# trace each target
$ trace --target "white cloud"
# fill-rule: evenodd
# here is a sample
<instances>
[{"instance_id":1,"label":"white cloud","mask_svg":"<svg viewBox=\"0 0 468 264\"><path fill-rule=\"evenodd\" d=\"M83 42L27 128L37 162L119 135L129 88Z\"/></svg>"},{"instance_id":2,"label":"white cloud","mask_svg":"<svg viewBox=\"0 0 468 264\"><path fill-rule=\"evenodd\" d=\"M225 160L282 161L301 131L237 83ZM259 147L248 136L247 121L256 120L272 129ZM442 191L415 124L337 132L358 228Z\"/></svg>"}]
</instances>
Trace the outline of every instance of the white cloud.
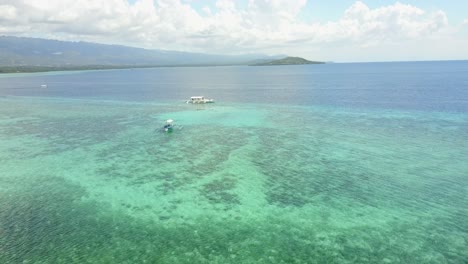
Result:
<instances>
[{"instance_id":1,"label":"white cloud","mask_svg":"<svg viewBox=\"0 0 468 264\"><path fill-rule=\"evenodd\" d=\"M401 41L407 39L412 39L430 35L447 26L448 24L446 15L441 11L435 13L429 14L422 10L413 6L397 3L393 5L375 9L371 9L361 2L356 2L346 11L341 19L336 22L329 23L323 26L319 25L313 34L317 41L329 41L345 40L360 43L366 46L371 43L376 44L389 41Z\"/></svg>"},{"instance_id":2,"label":"white cloud","mask_svg":"<svg viewBox=\"0 0 468 264\"><path fill-rule=\"evenodd\" d=\"M17 17L17 10L14 6L8 5L0 5L0 20L15 20Z\"/></svg>"},{"instance_id":3,"label":"white cloud","mask_svg":"<svg viewBox=\"0 0 468 264\"><path fill-rule=\"evenodd\" d=\"M70 39L123 44L143 47L221 53L269 52L288 53L288 49L307 51L307 47L345 47L354 46L360 48L388 45L436 37L449 27L447 16L443 11L428 12L417 7L400 3L372 9L359 0L346 10L340 19L324 23L307 23L300 19L307 0L249 0L246 7L241 8L232 0L218 0L213 9L205 7L200 14L190 5L191 1L171 0L137 0L133 5L124 0L48 0L46 5L43 0L0 0L0 34L14 34L26 36L45 36L62 39Z\"/></svg>"}]
</instances>

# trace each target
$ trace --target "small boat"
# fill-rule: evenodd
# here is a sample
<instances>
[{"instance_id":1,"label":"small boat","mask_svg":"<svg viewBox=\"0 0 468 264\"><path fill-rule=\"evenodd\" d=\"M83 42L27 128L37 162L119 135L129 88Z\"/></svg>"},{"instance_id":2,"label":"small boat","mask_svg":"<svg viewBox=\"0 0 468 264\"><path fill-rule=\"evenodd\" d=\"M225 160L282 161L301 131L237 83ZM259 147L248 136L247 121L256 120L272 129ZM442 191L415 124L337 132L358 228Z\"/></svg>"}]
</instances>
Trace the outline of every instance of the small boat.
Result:
<instances>
[{"instance_id":1,"label":"small boat","mask_svg":"<svg viewBox=\"0 0 468 264\"><path fill-rule=\"evenodd\" d=\"M213 101L215 100L206 98L203 96L193 96L189 99L191 100L186 101L186 103L198 104L213 103L215 102Z\"/></svg>"},{"instance_id":2,"label":"small boat","mask_svg":"<svg viewBox=\"0 0 468 264\"><path fill-rule=\"evenodd\" d=\"M47 88L47 85L45 84L40 85L41 88Z\"/></svg>"},{"instance_id":3,"label":"small boat","mask_svg":"<svg viewBox=\"0 0 468 264\"><path fill-rule=\"evenodd\" d=\"M168 119L167 121L166 119L166 122L163 128L165 132L172 132L173 130L173 121L172 119Z\"/></svg>"}]
</instances>

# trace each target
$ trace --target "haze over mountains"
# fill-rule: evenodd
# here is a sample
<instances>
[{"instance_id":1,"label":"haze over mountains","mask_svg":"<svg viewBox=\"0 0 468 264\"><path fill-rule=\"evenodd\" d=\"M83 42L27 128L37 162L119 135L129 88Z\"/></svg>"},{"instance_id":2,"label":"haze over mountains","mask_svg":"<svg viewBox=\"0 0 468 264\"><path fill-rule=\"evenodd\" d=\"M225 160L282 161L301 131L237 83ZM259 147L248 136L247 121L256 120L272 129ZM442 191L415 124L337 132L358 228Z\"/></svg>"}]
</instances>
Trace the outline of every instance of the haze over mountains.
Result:
<instances>
[{"instance_id":1,"label":"haze over mountains","mask_svg":"<svg viewBox=\"0 0 468 264\"><path fill-rule=\"evenodd\" d=\"M0 66L54 66L52 67L95 65L110 66L120 65L137 66L172 66L195 65L245 65L273 60L285 57L284 55L270 56L260 54L230 55L218 55L175 51L153 50L116 45L109 45L84 42L73 42L34 38L30 38L7 36L0 36Z\"/></svg>"}]
</instances>

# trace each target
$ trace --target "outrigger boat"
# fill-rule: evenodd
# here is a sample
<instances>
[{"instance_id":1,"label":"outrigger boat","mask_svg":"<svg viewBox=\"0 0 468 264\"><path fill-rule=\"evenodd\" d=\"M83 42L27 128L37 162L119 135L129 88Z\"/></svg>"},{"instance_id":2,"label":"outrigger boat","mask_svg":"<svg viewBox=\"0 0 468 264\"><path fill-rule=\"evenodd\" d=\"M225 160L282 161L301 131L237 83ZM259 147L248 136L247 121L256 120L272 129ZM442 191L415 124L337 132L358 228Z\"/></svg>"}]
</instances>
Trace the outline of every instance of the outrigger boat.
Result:
<instances>
[{"instance_id":1,"label":"outrigger boat","mask_svg":"<svg viewBox=\"0 0 468 264\"><path fill-rule=\"evenodd\" d=\"M172 119L168 119L167 121L166 119L166 122L163 128L165 132L172 132L173 130L173 121Z\"/></svg>"},{"instance_id":2,"label":"outrigger boat","mask_svg":"<svg viewBox=\"0 0 468 264\"><path fill-rule=\"evenodd\" d=\"M198 104L213 103L215 102L213 101L215 100L206 98L203 96L193 96L189 99L191 100L186 101L186 103Z\"/></svg>"}]
</instances>

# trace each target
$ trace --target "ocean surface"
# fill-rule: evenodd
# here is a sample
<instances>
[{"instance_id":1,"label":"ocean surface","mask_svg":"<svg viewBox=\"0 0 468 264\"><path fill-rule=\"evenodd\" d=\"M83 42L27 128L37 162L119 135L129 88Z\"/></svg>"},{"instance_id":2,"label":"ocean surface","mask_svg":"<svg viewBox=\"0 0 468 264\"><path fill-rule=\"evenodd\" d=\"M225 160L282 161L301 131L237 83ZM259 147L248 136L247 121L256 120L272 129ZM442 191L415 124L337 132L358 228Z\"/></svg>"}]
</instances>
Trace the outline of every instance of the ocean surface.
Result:
<instances>
[{"instance_id":1,"label":"ocean surface","mask_svg":"<svg viewBox=\"0 0 468 264\"><path fill-rule=\"evenodd\" d=\"M14 74L0 74L0 263L344 263L468 263L468 61L434 62L374 63L255 67L198 67ZM215 104L193 105L183 102L196 94L216 99ZM176 125L173 133L164 133L161 129L166 119L174 119Z\"/></svg>"}]
</instances>

